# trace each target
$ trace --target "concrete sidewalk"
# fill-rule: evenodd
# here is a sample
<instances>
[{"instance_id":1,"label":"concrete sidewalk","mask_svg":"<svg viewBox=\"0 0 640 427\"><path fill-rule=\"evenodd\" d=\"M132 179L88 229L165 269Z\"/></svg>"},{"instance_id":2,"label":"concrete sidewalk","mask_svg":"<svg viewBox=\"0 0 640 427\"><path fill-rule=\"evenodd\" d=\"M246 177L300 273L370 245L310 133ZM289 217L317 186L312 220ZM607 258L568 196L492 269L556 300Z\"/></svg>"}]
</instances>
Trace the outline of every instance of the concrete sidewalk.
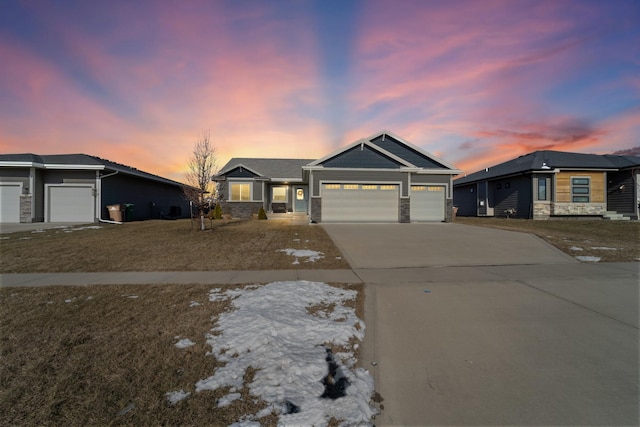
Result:
<instances>
[{"instance_id":1,"label":"concrete sidewalk","mask_svg":"<svg viewBox=\"0 0 640 427\"><path fill-rule=\"evenodd\" d=\"M16 274L0 274L0 287L29 287L56 285L95 285L118 284L246 284L268 282L302 280L341 283L360 283L360 280L352 270L271 270L267 271L204 271L182 272L110 272L88 273L38 273Z\"/></svg>"}]
</instances>

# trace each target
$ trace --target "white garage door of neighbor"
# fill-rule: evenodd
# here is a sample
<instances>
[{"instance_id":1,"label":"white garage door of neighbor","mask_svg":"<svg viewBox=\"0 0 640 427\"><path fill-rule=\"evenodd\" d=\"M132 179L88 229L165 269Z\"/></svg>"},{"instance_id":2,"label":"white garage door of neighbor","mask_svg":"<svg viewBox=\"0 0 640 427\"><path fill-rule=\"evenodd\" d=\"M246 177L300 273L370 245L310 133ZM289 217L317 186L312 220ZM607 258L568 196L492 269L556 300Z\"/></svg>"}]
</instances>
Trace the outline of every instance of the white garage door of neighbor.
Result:
<instances>
[{"instance_id":1,"label":"white garage door of neighbor","mask_svg":"<svg viewBox=\"0 0 640 427\"><path fill-rule=\"evenodd\" d=\"M0 183L0 222L5 223L20 223L20 204L21 184L6 184Z\"/></svg>"},{"instance_id":2,"label":"white garage door of neighbor","mask_svg":"<svg viewBox=\"0 0 640 427\"><path fill-rule=\"evenodd\" d=\"M323 222L399 222L399 185L353 184L323 184L321 218Z\"/></svg>"},{"instance_id":3,"label":"white garage door of neighbor","mask_svg":"<svg viewBox=\"0 0 640 427\"><path fill-rule=\"evenodd\" d=\"M445 186L421 185L413 185L411 188L410 211L410 217L412 222L421 221L445 221Z\"/></svg>"},{"instance_id":4,"label":"white garage door of neighbor","mask_svg":"<svg viewBox=\"0 0 640 427\"><path fill-rule=\"evenodd\" d=\"M49 186L48 189L49 222L94 222L95 218L94 211L95 213L93 190L93 186L75 186L65 185L63 186Z\"/></svg>"}]
</instances>

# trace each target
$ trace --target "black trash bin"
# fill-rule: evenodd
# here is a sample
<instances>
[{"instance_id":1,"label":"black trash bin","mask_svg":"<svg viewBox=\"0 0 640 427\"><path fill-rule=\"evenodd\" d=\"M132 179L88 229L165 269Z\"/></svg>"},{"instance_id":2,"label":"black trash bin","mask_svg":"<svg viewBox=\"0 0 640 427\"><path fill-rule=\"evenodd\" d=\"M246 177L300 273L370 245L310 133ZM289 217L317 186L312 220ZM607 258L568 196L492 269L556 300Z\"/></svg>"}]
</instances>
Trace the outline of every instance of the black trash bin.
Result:
<instances>
[{"instance_id":1,"label":"black trash bin","mask_svg":"<svg viewBox=\"0 0 640 427\"><path fill-rule=\"evenodd\" d=\"M125 221L133 221L134 219L134 204L126 204L124 205L125 209Z\"/></svg>"}]
</instances>

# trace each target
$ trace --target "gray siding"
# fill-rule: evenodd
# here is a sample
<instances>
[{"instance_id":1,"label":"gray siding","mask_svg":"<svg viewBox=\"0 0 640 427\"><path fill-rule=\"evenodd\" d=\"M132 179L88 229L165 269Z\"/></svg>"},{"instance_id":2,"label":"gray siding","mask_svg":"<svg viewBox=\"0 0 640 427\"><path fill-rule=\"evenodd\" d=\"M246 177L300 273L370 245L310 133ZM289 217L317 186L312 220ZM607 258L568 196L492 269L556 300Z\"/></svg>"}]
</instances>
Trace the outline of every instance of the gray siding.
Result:
<instances>
[{"instance_id":1,"label":"gray siding","mask_svg":"<svg viewBox=\"0 0 640 427\"><path fill-rule=\"evenodd\" d=\"M322 165L326 167L349 168L400 168L402 165L389 157L383 155L366 145L356 145L355 147L343 152L338 155L323 162Z\"/></svg>"},{"instance_id":2,"label":"gray siding","mask_svg":"<svg viewBox=\"0 0 640 427\"><path fill-rule=\"evenodd\" d=\"M489 182L489 191L493 193L495 205L494 216L499 217L503 217L507 216L506 211L510 209L515 209L516 213L511 217L527 218L531 218L532 206L532 181L530 176L518 176Z\"/></svg>"},{"instance_id":3,"label":"gray siding","mask_svg":"<svg viewBox=\"0 0 640 427\"><path fill-rule=\"evenodd\" d=\"M312 172L313 182L313 192L312 197L320 197L320 181L345 182L361 182L380 183L391 182L395 183L402 182L402 197L408 197L408 173L397 171L369 171L363 170L359 171L329 170L315 170Z\"/></svg>"},{"instance_id":4,"label":"gray siding","mask_svg":"<svg viewBox=\"0 0 640 427\"><path fill-rule=\"evenodd\" d=\"M244 168L240 169L241 168L236 168L226 174L225 175L225 176L233 178L239 178L237 177L247 178L251 178L257 176L257 175L251 172Z\"/></svg>"},{"instance_id":5,"label":"gray siding","mask_svg":"<svg viewBox=\"0 0 640 427\"><path fill-rule=\"evenodd\" d=\"M478 213L477 204L478 206L477 185L474 183L455 187L454 191L453 205L458 207L457 216L477 216Z\"/></svg>"},{"instance_id":6,"label":"gray siding","mask_svg":"<svg viewBox=\"0 0 640 427\"><path fill-rule=\"evenodd\" d=\"M91 170L87 171L83 170L78 171L72 170L45 170L43 176L44 184L52 184L75 183L90 183L95 184L96 180L96 170Z\"/></svg>"},{"instance_id":7,"label":"gray siding","mask_svg":"<svg viewBox=\"0 0 640 427\"><path fill-rule=\"evenodd\" d=\"M488 201L487 192L487 181L479 182L476 189L477 191L477 216L486 216L488 211L488 206L487 199Z\"/></svg>"},{"instance_id":8,"label":"gray siding","mask_svg":"<svg viewBox=\"0 0 640 427\"><path fill-rule=\"evenodd\" d=\"M263 201L264 199L263 195L264 193L264 183L261 181L254 181L253 184L253 191L252 198L253 196L253 201Z\"/></svg>"},{"instance_id":9,"label":"gray siding","mask_svg":"<svg viewBox=\"0 0 640 427\"><path fill-rule=\"evenodd\" d=\"M189 204L184 195L181 187L168 185L157 182L141 179L121 174L102 179L101 215L104 220L109 218L106 206L114 204L133 204L134 219L138 220L147 219L156 219L165 216L169 216L172 206L179 206L181 211L181 217L189 217Z\"/></svg>"}]
</instances>

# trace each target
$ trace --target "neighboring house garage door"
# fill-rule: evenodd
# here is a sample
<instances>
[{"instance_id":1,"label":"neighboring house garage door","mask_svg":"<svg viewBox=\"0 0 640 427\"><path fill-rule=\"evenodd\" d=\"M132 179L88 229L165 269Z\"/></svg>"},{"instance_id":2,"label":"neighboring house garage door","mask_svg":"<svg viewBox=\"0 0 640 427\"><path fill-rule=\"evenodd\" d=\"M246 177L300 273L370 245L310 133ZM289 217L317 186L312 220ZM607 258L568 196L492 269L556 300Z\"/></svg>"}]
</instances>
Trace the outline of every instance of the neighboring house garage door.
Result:
<instances>
[{"instance_id":1,"label":"neighboring house garage door","mask_svg":"<svg viewBox=\"0 0 640 427\"><path fill-rule=\"evenodd\" d=\"M410 217L412 222L421 221L445 221L445 186L421 185L413 185L411 188L410 211Z\"/></svg>"},{"instance_id":2,"label":"neighboring house garage door","mask_svg":"<svg viewBox=\"0 0 640 427\"><path fill-rule=\"evenodd\" d=\"M94 206L95 200L93 194L93 186L85 185L71 185L53 186L47 186L48 206L48 222L94 222L95 218L94 212L95 210Z\"/></svg>"},{"instance_id":3,"label":"neighboring house garage door","mask_svg":"<svg viewBox=\"0 0 640 427\"><path fill-rule=\"evenodd\" d=\"M0 183L0 222L5 223L20 223L20 204L21 184L14 184Z\"/></svg>"},{"instance_id":4,"label":"neighboring house garage door","mask_svg":"<svg viewBox=\"0 0 640 427\"><path fill-rule=\"evenodd\" d=\"M322 211L321 216L322 222L399 222L399 185L353 184L323 184L322 193Z\"/></svg>"}]
</instances>

